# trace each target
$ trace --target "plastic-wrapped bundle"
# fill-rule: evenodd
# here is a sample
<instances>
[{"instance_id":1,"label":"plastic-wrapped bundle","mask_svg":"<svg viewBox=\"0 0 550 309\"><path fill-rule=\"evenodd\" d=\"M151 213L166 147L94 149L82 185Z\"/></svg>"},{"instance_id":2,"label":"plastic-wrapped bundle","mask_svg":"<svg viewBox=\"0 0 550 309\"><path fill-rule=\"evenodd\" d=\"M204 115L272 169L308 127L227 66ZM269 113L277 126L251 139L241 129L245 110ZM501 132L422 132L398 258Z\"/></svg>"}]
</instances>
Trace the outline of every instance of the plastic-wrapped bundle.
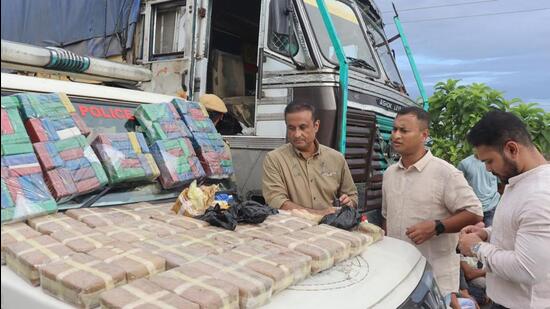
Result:
<instances>
[{"instance_id":1,"label":"plastic-wrapped bundle","mask_svg":"<svg viewBox=\"0 0 550 309\"><path fill-rule=\"evenodd\" d=\"M206 308L180 297L176 294L163 289L157 285L146 279L139 279L130 283L101 294L100 299L101 308L109 309L128 308L161 308L184 309L193 309Z\"/></svg>"},{"instance_id":2,"label":"plastic-wrapped bundle","mask_svg":"<svg viewBox=\"0 0 550 309\"><path fill-rule=\"evenodd\" d=\"M2 96L1 101L1 155L12 155L16 154L29 153L33 152L32 145L18 110L19 100L14 96Z\"/></svg>"},{"instance_id":3,"label":"plastic-wrapped bundle","mask_svg":"<svg viewBox=\"0 0 550 309\"><path fill-rule=\"evenodd\" d=\"M216 255L232 249L234 247L226 243L212 240L199 239L187 236L183 234L180 235L174 235L156 239L147 239L141 242L134 243L134 245L154 254L161 256L166 259L166 269L170 269L187 264L187 263L198 260L209 255Z\"/></svg>"},{"instance_id":4,"label":"plastic-wrapped bundle","mask_svg":"<svg viewBox=\"0 0 550 309\"><path fill-rule=\"evenodd\" d=\"M172 102L181 117L191 132L210 133L217 133L216 127L209 117L207 112L203 105L197 102L185 101L178 99L173 99Z\"/></svg>"},{"instance_id":5,"label":"plastic-wrapped bundle","mask_svg":"<svg viewBox=\"0 0 550 309\"><path fill-rule=\"evenodd\" d=\"M205 174L199 160L196 156L192 146L189 140L185 138L171 140L161 140L154 143L151 147L151 151L161 173L160 178L160 184L166 189L189 183L194 179L203 178Z\"/></svg>"},{"instance_id":6,"label":"plastic-wrapped bundle","mask_svg":"<svg viewBox=\"0 0 550 309\"><path fill-rule=\"evenodd\" d=\"M220 149L214 152L199 152L199 157L202 165L209 178L227 178L231 176L234 172L233 164L231 159L226 149Z\"/></svg>"},{"instance_id":7,"label":"plastic-wrapped bundle","mask_svg":"<svg viewBox=\"0 0 550 309\"><path fill-rule=\"evenodd\" d=\"M204 169L209 178L229 178L234 172L233 164L231 159L229 147L226 147L222 137L219 133L193 133L193 145Z\"/></svg>"},{"instance_id":8,"label":"plastic-wrapped bundle","mask_svg":"<svg viewBox=\"0 0 550 309\"><path fill-rule=\"evenodd\" d=\"M74 107L67 96L62 93L40 94L30 93L16 94L19 99L25 121L25 125L32 141L33 142L55 141L75 137L82 134L86 135L90 133L90 129L86 125L81 118L77 115Z\"/></svg>"},{"instance_id":9,"label":"plastic-wrapped bundle","mask_svg":"<svg viewBox=\"0 0 550 309\"><path fill-rule=\"evenodd\" d=\"M107 246L90 251L87 254L97 258L106 263L115 265L125 270L126 274L126 280L130 282L140 278L149 277L157 273L165 271L165 259L159 256L150 253L140 248L137 248L127 243L121 242L116 242Z\"/></svg>"},{"instance_id":10,"label":"plastic-wrapped bundle","mask_svg":"<svg viewBox=\"0 0 550 309\"><path fill-rule=\"evenodd\" d=\"M56 240L60 242L76 252L80 252L85 253L93 250L99 248L101 248L114 242L116 240L96 230L86 227L87 228L79 229L63 230L54 232L50 236Z\"/></svg>"},{"instance_id":11,"label":"plastic-wrapped bundle","mask_svg":"<svg viewBox=\"0 0 550 309\"><path fill-rule=\"evenodd\" d=\"M59 201L64 201L76 196L92 192L102 187L107 184L108 180L102 165L83 135L67 139L51 142L45 142L35 143L34 147L40 163L45 172L46 181L55 199Z\"/></svg>"},{"instance_id":12,"label":"plastic-wrapped bundle","mask_svg":"<svg viewBox=\"0 0 550 309\"><path fill-rule=\"evenodd\" d=\"M54 119L58 119L60 115L67 115L76 112L74 107L68 98L64 93L51 93L47 94L29 93L23 93L15 95L20 99L20 105L25 119L42 118L52 117Z\"/></svg>"},{"instance_id":13,"label":"plastic-wrapped bundle","mask_svg":"<svg viewBox=\"0 0 550 309\"><path fill-rule=\"evenodd\" d=\"M129 132L131 133L124 133L99 134L92 143L92 145L104 167L111 184L140 181L151 181L157 178L161 174L148 147L142 133Z\"/></svg>"},{"instance_id":14,"label":"plastic-wrapped bundle","mask_svg":"<svg viewBox=\"0 0 550 309\"><path fill-rule=\"evenodd\" d=\"M66 215L80 221L93 228L104 226L110 226L119 225L129 221L140 221L148 218L148 215L135 212L117 207L101 207L97 208L85 208L71 209L66 211Z\"/></svg>"},{"instance_id":15,"label":"plastic-wrapped bundle","mask_svg":"<svg viewBox=\"0 0 550 309\"><path fill-rule=\"evenodd\" d=\"M57 209L57 204L48 190L39 165L34 153L5 156L1 157L1 219L2 223L10 221L17 221L43 214L55 212Z\"/></svg>"},{"instance_id":16,"label":"plastic-wrapped bundle","mask_svg":"<svg viewBox=\"0 0 550 309\"><path fill-rule=\"evenodd\" d=\"M87 225L68 216L62 213L58 213L50 215L42 216L30 219L27 221L30 226L41 233L48 235L50 235L57 231L74 230L72 229L81 230L86 229Z\"/></svg>"},{"instance_id":17,"label":"plastic-wrapped bundle","mask_svg":"<svg viewBox=\"0 0 550 309\"><path fill-rule=\"evenodd\" d=\"M205 227L209 225L207 222L200 220L184 216L177 215L171 214L163 214L159 215L153 215L152 218L157 221L163 222L186 230L190 230Z\"/></svg>"},{"instance_id":18,"label":"plastic-wrapped bundle","mask_svg":"<svg viewBox=\"0 0 550 309\"><path fill-rule=\"evenodd\" d=\"M99 306L99 295L105 291L109 290L126 283L126 275L124 270L114 265L105 263L100 260L85 254L79 253L46 265L40 268L40 280L43 289L52 295L62 300L75 305L81 308L94 308Z\"/></svg>"},{"instance_id":19,"label":"plastic-wrapped bundle","mask_svg":"<svg viewBox=\"0 0 550 309\"><path fill-rule=\"evenodd\" d=\"M161 237L160 238L172 235L176 235L178 234L185 233L185 230L181 228L168 224L164 224L156 220L150 219L146 219L139 221L132 221L123 223L120 227L127 227L134 228L149 232L154 233L157 238Z\"/></svg>"},{"instance_id":20,"label":"plastic-wrapped bundle","mask_svg":"<svg viewBox=\"0 0 550 309\"><path fill-rule=\"evenodd\" d=\"M209 275L210 272L204 272L190 267L182 266L153 276L150 280L164 289L175 293L182 297L200 305L201 308L214 308L235 309L239 308L239 290L237 286L230 283L223 282Z\"/></svg>"},{"instance_id":21,"label":"plastic-wrapped bundle","mask_svg":"<svg viewBox=\"0 0 550 309\"><path fill-rule=\"evenodd\" d=\"M144 131L150 143L161 140L174 139L178 139L184 137L191 137L191 134L181 119L174 106L169 103L162 103L160 104L141 104L136 110L134 114Z\"/></svg>"},{"instance_id":22,"label":"plastic-wrapped bundle","mask_svg":"<svg viewBox=\"0 0 550 309\"><path fill-rule=\"evenodd\" d=\"M269 302L273 292L273 280L269 277L249 269L242 265L214 256L213 256L189 263L186 267L195 269L204 273L206 273L227 284L237 286L239 290L239 300L240 308L257 308Z\"/></svg>"},{"instance_id":23,"label":"plastic-wrapped bundle","mask_svg":"<svg viewBox=\"0 0 550 309\"><path fill-rule=\"evenodd\" d=\"M38 237L42 235L41 233L33 229L25 223L13 223L11 224L2 225L1 230L1 238L0 236L1 244L1 264L4 265L5 263L5 249L7 245L29 239Z\"/></svg>"},{"instance_id":24,"label":"plastic-wrapped bundle","mask_svg":"<svg viewBox=\"0 0 550 309\"><path fill-rule=\"evenodd\" d=\"M346 259L350 256L351 244L348 240L334 238L321 234L307 232L303 230L300 230L290 234L274 236L269 241L278 245L284 246L297 252L310 256L312 259L311 270L313 274L328 269L337 263Z\"/></svg>"},{"instance_id":25,"label":"plastic-wrapped bundle","mask_svg":"<svg viewBox=\"0 0 550 309\"><path fill-rule=\"evenodd\" d=\"M40 284L39 267L44 265L71 255L75 253L74 251L47 235L43 235L35 238L26 239L8 245L5 250L6 264L15 272L30 283L36 286Z\"/></svg>"},{"instance_id":26,"label":"plastic-wrapped bundle","mask_svg":"<svg viewBox=\"0 0 550 309\"><path fill-rule=\"evenodd\" d=\"M249 244L240 246L228 252L221 254L219 258L247 268L270 278L274 281L273 288L273 293L277 293L287 288L291 285L303 279L309 275L311 271L311 259L309 256L260 240L255 240Z\"/></svg>"},{"instance_id":27,"label":"plastic-wrapped bundle","mask_svg":"<svg viewBox=\"0 0 550 309\"><path fill-rule=\"evenodd\" d=\"M308 232L325 236L341 240L347 241L351 244L350 251L350 256L356 256L361 254L372 241L372 237L368 235L360 233L355 232L351 232L328 225L322 224L310 228L304 229L304 232Z\"/></svg>"}]
</instances>

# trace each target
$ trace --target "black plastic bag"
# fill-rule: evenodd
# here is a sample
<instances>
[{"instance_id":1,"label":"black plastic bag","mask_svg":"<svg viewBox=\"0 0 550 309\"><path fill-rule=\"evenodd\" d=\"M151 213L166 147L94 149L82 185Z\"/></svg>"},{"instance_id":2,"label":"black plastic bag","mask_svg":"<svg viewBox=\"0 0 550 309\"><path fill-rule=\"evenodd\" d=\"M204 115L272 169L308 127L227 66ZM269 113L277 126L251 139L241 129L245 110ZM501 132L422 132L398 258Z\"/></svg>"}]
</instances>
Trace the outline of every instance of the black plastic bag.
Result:
<instances>
[{"instance_id":1,"label":"black plastic bag","mask_svg":"<svg viewBox=\"0 0 550 309\"><path fill-rule=\"evenodd\" d=\"M261 223L270 215L278 214L278 210L268 206L269 205L264 205L254 201L249 200L235 205L231 206L230 210L234 215L237 219L238 224L239 223L257 224Z\"/></svg>"},{"instance_id":2,"label":"black plastic bag","mask_svg":"<svg viewBox=\"0 0 550 309\"><path fill-rule=\"evenodd\" d=\"M278 210L272 208L266 205L263 205L254 201L246 201L239 204L234 204L228 209L223 209L217 204L213 207L208 208L203 215L195 217L198 219L205 221L214 226L220 227L229 230L235 230L238 223L243 223L256 224L261 223L270 215L277 214Z\"/></svg>"},{"instance_id":3,"label":"black plastic bag","mask_svg":"<svg viewBox=\"0 0 550 309\"><path fill-rule=\"evenodd\" d=\"M339 210L334 213L324 216L320 222L320 224L325 224L333 226L342 229L346 230L350 230L358 226L361 221L361 216L357 209L348 206L344 206Z\"/></svg>"},{"instance_id":4,"label":"black plastic bag","mask_svg":"<svg viewBox=\"0 0 550 309\"><path fill-rule=\"evenodd\" d=\"M222 209L217 203L214 207L210 207L206 210L204 214L195 218L208 222L210 225L223 228L229 230L235 230L237 223L237 219L231 211Z\"/></svg>"}]
</instances>

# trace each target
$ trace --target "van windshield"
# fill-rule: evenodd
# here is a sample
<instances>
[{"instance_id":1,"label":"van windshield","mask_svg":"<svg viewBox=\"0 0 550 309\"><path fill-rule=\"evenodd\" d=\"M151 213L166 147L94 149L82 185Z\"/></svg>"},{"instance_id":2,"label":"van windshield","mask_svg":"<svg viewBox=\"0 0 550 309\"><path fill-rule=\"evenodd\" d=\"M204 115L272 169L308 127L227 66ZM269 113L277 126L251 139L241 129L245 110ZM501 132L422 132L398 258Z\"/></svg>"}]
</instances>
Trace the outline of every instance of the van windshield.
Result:
<instances>
[{"instance_id":1,"label":"van windshield","mask_svg":"<svg viewBox=\"0 0 550 309\"><path fill-rule=\"evenodd\" d=\"M79 97L68 95L77 112L88 126L93 129L93 133L88 137L88 140L93 139L96 133L122 133L135 131L137 122L133 115L135 110L140 104L136 102L128 102L122 101L118 102L105 100ZM139 202L172 199L179 195L181 189L166 190L161 187L158 181L151 183L141 183L139 184L131 183L126 186L113 188L93 202L90 206L108 206ZM78 196L67 202L59 204L59 209L67 209L80 207L99 197L97 192ZM18 91L2 90L1 96L16 94Z\"/></svg>"},{"instance_id":2,"label":"van windshield","mask_svg":"<svg viewBox=\"0 0 550 309\"><path fill-rule=\"evenodd\" d=\"M325 0L328 10L330 14L346 56L351 60L350 65L355 68L360 68L372 75L376 75L376 66L374 56L364 33L359 23L357 16L354 11L348 4L334 0ZM319 47L326 58L334 64L338 64L338 62L336 54L321 16L316 0L304 0L305 8L315 34Z\"/></svg>"},{"instance_id":3,"label":"van windshield","mask_svg":"<svg viewBox=\"0 0 550 309\"><path fill-rule=\"evenodd\" d=\"M119 101L106 101L95 99L69 96L77 112L91 129L96 133L123 133L136 131L137 121L133 115L135 110L140 105L138 103ZM162 200L176 197L181 190L164 190L158 182L147 184L130 184L125 187L119 187L111 189L104 195L94 202L92 206L103 206L123 204L146 201ZM77 197L66 203L60 205L60 209L79 207L93 197L93 195L86 195Z\"/></svg>"}]
</instances>

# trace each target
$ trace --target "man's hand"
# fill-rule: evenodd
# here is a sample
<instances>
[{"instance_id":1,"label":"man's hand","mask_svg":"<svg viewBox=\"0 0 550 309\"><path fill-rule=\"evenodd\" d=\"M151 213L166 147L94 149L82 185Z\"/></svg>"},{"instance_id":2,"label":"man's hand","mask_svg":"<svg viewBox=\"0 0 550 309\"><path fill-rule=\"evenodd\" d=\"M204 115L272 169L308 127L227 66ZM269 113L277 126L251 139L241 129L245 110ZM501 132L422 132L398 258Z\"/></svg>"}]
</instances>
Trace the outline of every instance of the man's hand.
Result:
<instances>
[{"instance_id":1,"label":"man's hand","mask_svg":"<svg viewBox=\"0 0 550 309\"><path fill-rule=\"evenodd\" d=\"M428 240L432 237L436 235L435 226L435 221L431 220L427 221L424 221L407 228L406 234L414 243L418 245L423 243Z\"/></svg>"},{"instance_id":2,"label":"man's hand","mask_svg":"<svg viewBox=\"0 0 550 309\"><path fill-rule=\"evenodd\" d=\"M460 232L460 236L462 237L463 235L470 234L474 234L478 236L482 241L487 241L488 235L484 228L479 225L471 225L464 227Z\"/></svg>"},{"instance_id":3,"label":"man's hand","mask_svg":"<svg viewBox=\"0 0 550 309\"><path fill-rule=\"evenodd\" d=\"M339 199L340 203L341 206L346 205L352 207L354 207L353 203L351 199L348 195L344 194L342 195L341 195Z\"/></svg>"},{"instance_id":4,"label":"man's hand","mask_svg":"<svg viewBox=\"0 0 550 309\"><path fill-rule=\"evenodd\" d=\"M458 246L461 253L465 256L474 256L474 254L471 250L474 245L483 241L482 240L476 233L469 233L467 234L461 234L459 238Z\"/></svg>"},{"instance_id":5,"label":"man's hand","mask_svg":"<svg viewBox=\"0 0 550 309\"><path fill-rule=\"evenodd\" d=\"M337 208L333 207L330 207L325 209L319 210L313 209L309 210L309 209L307 210L315 214L323 216L330 214L331 214L337 211Z\"/></svg>"}]
</instances>

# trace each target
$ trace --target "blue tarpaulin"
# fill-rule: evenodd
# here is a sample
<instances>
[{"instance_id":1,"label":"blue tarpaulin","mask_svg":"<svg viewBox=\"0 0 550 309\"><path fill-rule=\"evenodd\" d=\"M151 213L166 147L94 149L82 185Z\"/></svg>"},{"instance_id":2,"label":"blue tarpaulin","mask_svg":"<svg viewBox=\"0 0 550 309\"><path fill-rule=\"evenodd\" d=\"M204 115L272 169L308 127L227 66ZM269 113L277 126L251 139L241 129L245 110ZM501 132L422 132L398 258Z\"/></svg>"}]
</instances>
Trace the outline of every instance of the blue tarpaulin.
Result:
<instances>
[{"instance_id":1,"label":"blue tarpaulin","mask_svg":"<svg viewBox=\"0 0 550 309\"><path fill-rule=\"evenodd\" d=\"M52 46L61 47L72 51L80 55L102 58L122 54L131 47L137 21L139 17L140 0L11 0L1 2L1 39L41 46Z\"/></svg>"}]
</instances>

